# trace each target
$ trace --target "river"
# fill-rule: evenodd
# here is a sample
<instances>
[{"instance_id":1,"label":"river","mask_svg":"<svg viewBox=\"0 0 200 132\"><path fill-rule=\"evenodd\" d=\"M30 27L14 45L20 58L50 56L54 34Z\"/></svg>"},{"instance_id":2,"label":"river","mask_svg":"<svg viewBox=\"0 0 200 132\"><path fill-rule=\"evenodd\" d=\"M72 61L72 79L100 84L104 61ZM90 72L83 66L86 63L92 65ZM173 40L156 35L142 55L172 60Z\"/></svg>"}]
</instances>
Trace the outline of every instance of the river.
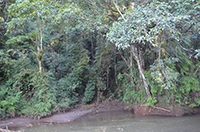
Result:
<instances>
[{"instance_id":1,"label":"river","mask_svg":"<svg viewBox=\"0 0 200 132\"><path fill-rule=\"evenodd\" d=\"M90 116L86 116L69 123L65 124L52 124L50 125L46 124L42 124L29 128L24 129L25 132L200 132L200 115L190 116L178 117L174 117L152 116L142 116L134 115L133 113L129 112L112 112L108 113L101 113L94 115Z\"/></svg>"}]
</instances>

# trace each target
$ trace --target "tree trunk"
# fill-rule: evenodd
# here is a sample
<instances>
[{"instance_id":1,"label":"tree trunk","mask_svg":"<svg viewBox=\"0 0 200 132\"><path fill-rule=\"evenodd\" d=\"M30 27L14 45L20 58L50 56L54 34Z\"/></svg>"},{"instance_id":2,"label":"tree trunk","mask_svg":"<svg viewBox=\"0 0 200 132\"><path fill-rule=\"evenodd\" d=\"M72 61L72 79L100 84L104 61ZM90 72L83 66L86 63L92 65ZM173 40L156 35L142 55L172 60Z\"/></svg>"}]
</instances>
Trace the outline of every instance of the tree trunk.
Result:
<instances>
[{"instance_id":1,"label":"tree trunk","mask_svg":"<svg viewBox=\"0 0 200 132\"><path fill-rule=\"evenodd\" d=\"M131 79L130 77L131 81L131 84L134 85L133 74L133 54L131 52L130 57L130 64L129 68L131 73Z\"/></svg>"},{"instance_id":2,"label":"tree trunk","mask_svg":"<svg viewBox=\"0 0 200 132\"><path fill-rule=\"evenodd\" d=\"M43 72L42 71L42 57L44 53L43 50L43 41L42 37L43 39L42 25L40 22L40 49L38 45L38 48L39 56L38 60L39 66L39 73Z\"/></svg>"},{"instance_id":3,"label":"tree trunk","mask_svg":"<svg viewBox=\"0 0 200 132\"><path fill-rule=\"evenodd\" d=\"M143 57L144 59L143 54L141 50L138 51L138 56L141 67L143 70L145 68L144 61Z\"/></svg>"},{"instance_id":4,"label":"tree trunk","mask_svg":"<svg viewBox=\"0 0 200 132\"><path fill-rule=\"evenodd\" d=\"M43 72L42 71L42 61L38 59L39 67L39 73Z\"/></svg>"},{"instance_id":5,"label":"tree trunk","mask_svg":"<svg viewBox=\"0 0 200 132\"><path fill-rule=\"evenodd\" d=\"M107 86L106 86L108 90L109 88L109 65L107 68L106 79L107 77Z\"/></svg>"},{"instance_id":6,"label":"tree trunk","mask_svg":"<svg viewBox=\"0 0 200 132\"><path fill-rule=\"evenodd\" d=\"M133 55L137 63L140 76L142 82L143 82L146 92L147 96L150 97L151 97L151 96L148 86L146 82L146 79L143 73L143 72L139 58L139 55L137 49L134 45L131 45L131 52Z\"/></svg>"},{"instance_id":7,"label":"tree trunk","mask_svg":"<svg viewBox=\"0 0 200 132\"><path fill-rule=\"evenodd\" d=\"M130 78L132 86L133 84L134 86L133 73L133 68L132 70L133 66L132 68L133 61L132 57L133 59L132 53L130 56L130 62L128 62L122 54L120 50L119 52L122 58L125 62L129 69L131 74L131 76L127 74L124 75L126 75Z\"/></svg>"},{"instance_id":8,"label":"tree trunk","mask_svg":"<svg viewBox=\"0 0 200 132\"><path fill-rule=\"evenodd\" d=\"M116 50L115 48L114 55L114 64L115 78L115 82L118 87L117 74L117 59Z\"/></svg>"}]
</instances>

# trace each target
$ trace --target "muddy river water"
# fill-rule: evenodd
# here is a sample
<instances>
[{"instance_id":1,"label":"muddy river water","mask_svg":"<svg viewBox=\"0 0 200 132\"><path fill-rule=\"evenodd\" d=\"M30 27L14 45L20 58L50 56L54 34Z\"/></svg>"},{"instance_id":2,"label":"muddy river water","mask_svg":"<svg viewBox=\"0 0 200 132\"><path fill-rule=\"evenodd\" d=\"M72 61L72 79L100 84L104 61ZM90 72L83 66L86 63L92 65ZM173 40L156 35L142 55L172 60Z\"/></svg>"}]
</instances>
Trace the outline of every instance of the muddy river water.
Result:
<instances>
[{"instance_id":1,"label":"muddy river water","mask_svg":"<svg viewBox=\"0 0 200 132\"><path fill-rule=\"evenodd\" d=\"M130 112L111 112L109 113L101 113L94 115L90 116L86 116L69 123L65 124L42 124L29 128L24 129L25 132L200 132L200 115L191 116L177 117L173 117L151 116L137 116Z\"/></svg>"}]
</instances>

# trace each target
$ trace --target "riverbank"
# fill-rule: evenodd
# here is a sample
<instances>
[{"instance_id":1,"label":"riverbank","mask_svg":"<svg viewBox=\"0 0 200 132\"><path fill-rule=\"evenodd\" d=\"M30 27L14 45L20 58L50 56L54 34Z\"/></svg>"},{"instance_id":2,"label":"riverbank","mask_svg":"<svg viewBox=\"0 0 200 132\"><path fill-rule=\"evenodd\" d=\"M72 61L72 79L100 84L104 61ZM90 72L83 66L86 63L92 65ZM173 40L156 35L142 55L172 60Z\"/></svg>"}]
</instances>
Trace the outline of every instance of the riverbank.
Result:
<instances>
[{"instance_id":1,"label":"riverbank","mask_svg":"<svg viewBox=\"0 0 200 132\"><path fill-rule=\"evenodd\" d=\"M37 120L29 118L23 118L21 117L9 119L4 120L0 120L0 128L7 129L15 129L23 127L31 127L38 124L45 123L51 124L60 123L67 123L79 118L83 116L91 115L105 112L118 111L124 111L124 109L127 105L126 103L114 101L113 102L109 102L97 104L93 104L82 106L72 109L69 111L65 113L59 113L52 115L54 116L44 118Z\"/></svg>"},{"instance_id":2,"label":"riverbank","mask_svg":"<svg viewBox=\"0 0 200 132\"><path fill-rule=\"evenodd\" d=\"M181 109L180 107L176 107L172 108L168 107L167 108L156 106L147 106L149 107L143 106L139 106L141 107L127 105L126 103L115 101L111 101L113 102L108 102L97 104L92 104L88 105L80 106L69 111L65 113L59 113L52 115L54 116L44 118L37 120L36 120L29 118L19 118L21 117L3 120L0 121L0 128L5 129L7 128L13 130L11 129L16 130L20 128L27 127L32 127L32 126L44 123L50 124L63 123L68 123L84 116L97 114L99 113L117 111L132 111L137 115L150 115L169 116L179 116L196 114L200 114L200 109L194 109L189 108Z\"/></svg>"}]
</instances>

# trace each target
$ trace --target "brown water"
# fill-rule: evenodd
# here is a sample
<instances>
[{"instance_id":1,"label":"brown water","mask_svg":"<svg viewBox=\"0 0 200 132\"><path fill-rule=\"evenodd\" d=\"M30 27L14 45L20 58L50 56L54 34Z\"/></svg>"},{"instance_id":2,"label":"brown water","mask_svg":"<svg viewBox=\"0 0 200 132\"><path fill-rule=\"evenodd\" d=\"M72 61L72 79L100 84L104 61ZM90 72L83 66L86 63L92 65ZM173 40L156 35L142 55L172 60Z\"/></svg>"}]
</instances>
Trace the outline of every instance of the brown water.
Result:
<instances>
[{"instance_id":1,"label":"brown water","mask_svg":"<svg viewBox=\"0 0 200 132\"><path fill-rule=\"evenodd\" d=\"M91 116L84 117L70 123L65 124L61 124L45 125L46 124L36 126L31 128L28 128L23 131L28 132L200 132L200 115L193 116L177 117L172 117L150 116L136 116L133 114L129 112L112 112L110 113L103 113Z\"/></svg>"}]
</instances>

